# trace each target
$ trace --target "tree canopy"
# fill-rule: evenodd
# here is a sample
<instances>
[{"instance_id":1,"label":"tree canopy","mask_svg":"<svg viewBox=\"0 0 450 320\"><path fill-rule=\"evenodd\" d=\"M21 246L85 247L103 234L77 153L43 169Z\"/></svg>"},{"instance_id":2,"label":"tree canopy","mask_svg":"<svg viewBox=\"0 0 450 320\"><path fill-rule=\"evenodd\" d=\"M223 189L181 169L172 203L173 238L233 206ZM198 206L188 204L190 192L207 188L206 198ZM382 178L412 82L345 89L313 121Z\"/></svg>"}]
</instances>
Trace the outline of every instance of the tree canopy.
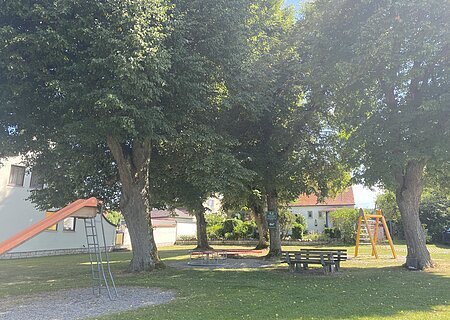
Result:
<instances>
[{"instance_id":1,"label":"tree canopy","mask_svg":"<svg viewBox=\"0 0 450 320\"><path fill-rule=\"evenodd\" d=\"M427 167L440 166L449 161L450 84L449 79L449 3L437 1L373 1L357 2L344 0L336 1L319 0L308 6L304 20L305 42L310 48L309 60L312 67L312 89L316 100L332 107L340 128L340 133L347 146L347 156L353 163L355 177L368 185L379 184L396 191L396 197L404 223L408 250L407 266L420 269L432 265L418 217L418 204L423 184L423 174Z\"/></svg>"},{"instance_id":2,"label":"tree canopy","mask_svg":"<svg viewBox=\"0 0 450 320\"><path fill-rule=\"evenodd\" d=\"M13 126L17 132L4 137L12 141L14 151L27 155L33 162L42 163L49 159L57 162L46 163L60 172L58 176L70 181L68 185L49 184L47 195L54 191L54 199L60 194L68 195L67 185L88 193L88 188L82 186L83 182L87 184L98 182L104 187L118 183L120 187L120 208L127 221L134 250L130 270L151 270L158 261L155 243L147 216L149 209L147 204L149 155L152 144L168 131L168 123L159 101L165 89L165 76L170 66L170 53L164 43L171 29L169 5L165 0L107 1L75 1L47 1L32 3L25 1L4 2L0 10L0 105L1 125L4 131ZM110 170L116 171L116 181L103 180ZM63 173L61 169L74 164L78 169ZM95 155L100 157L100 163L96 163ZM73 192L74 199L80 192Z\"/></svg>"}]
</instances>

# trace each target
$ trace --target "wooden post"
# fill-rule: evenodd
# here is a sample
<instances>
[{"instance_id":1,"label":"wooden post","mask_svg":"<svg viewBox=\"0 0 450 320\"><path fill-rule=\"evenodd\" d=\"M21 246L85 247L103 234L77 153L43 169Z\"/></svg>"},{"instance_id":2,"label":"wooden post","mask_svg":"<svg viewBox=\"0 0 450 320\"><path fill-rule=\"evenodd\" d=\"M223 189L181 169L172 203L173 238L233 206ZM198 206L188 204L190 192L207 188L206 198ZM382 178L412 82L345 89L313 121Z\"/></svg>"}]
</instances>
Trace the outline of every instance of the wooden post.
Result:
<instances>
[{"instance_id":1,"label":"wooden post","mask_svg":"<svg viewBox=\"0 0 450 320\"><path fill-rule=\"evenodd\" d=\"M358 218L358 222L357 233L356 238L355 251L354 257L357 257L358 255L359 246L360 236L362 224L362 218L361 213Z\"/></svg>"},{"instance_id":2,"label":"wooden post","mask_svg":"<svg viewBox=\"0 0 450 320\"><path fill-rule=\"evenodd\" d=\"M393 255L393 258L396 259L397 257L393 243L388 227L385 219L383 215L381 218L385 232L387 238Z\"/></svg>"},{"instance_id":3,"label":"wooden post","mask_svg":"<svg viewBox=\"0 0 450 320\"><path fill-rule=\"evenodd\" d=\"M375 219L374 236L374 242L376 246L378 239L379 223L379 217L376 217ZM372 256L376 255L375 254L374 250L372 248Z\"/></svg>"},{"instance_id":4,"label":"wooden post","mask_svg":"<svg viewBox=\"0 0 450 320\"><path fill-rule=\"evenodd\" d=\"M370 230L370 227L366 216L364 214L364 219L365 223L369 236L372 245L372 249L375 256L378 260L378 256L375 243L374 244L374 239Z\"/></svg>"}]
</instances>

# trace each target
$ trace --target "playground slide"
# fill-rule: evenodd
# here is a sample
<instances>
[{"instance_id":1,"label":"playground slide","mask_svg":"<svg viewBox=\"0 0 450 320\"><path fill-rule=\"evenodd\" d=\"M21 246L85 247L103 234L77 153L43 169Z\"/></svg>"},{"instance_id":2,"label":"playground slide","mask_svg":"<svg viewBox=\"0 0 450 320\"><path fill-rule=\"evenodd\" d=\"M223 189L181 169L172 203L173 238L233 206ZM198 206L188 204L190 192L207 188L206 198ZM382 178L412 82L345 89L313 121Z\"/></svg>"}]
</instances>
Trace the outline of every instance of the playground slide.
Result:
<instances>
[{"instance_id":1,"label":"playground slide","mask_svg":"<svg viewBox=\"0 0 450 320\"><path fill-rule=\"evenodd\" d=\"M47 229L62 220L73 215L76 215L76 212L81 210L87 207L97 207L98 202L96 198L93 197L88 199L80 199L73 202L58 211L18 233L6 240L0 243L0 255L16 247Z\"/></svg>"}]
</instances>

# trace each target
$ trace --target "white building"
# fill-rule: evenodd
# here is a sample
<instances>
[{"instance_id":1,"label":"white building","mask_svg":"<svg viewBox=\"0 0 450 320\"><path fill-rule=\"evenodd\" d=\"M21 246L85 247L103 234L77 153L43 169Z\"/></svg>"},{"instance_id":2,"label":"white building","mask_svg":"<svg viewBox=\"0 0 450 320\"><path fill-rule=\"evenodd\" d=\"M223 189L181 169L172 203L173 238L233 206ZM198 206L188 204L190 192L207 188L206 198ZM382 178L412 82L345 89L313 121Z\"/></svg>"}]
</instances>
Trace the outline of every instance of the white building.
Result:
<instances>
[{"instance_id":1,"label":"white building","mask_svg":"<svg viewBox=\"0 0 450 320\"><path fill-rule=\"evenodd\" d=\"M14 157L2 160L3 165L0 168L0 243L30 226L45 218L47 212L37 210L31 202L26 199L30 196L30 190L42 187L37 176L30 172L22 165L20 157ZM1 258L64 254L84 252L86 249L86 240L84 224L80 219L70 217L60 222L56 225L42 232L35 237L27 241L0 257ZM114 246L115 236L115 226L111 224L105 219L103 224L105 229L106 241L108 246ZM97 224L101 223L99 217L97 217ZM100 239L102 246L103 241Z\"/></svg>"},{"instance_id":2,"label":"white building","mask_svg":"<svg viewBox=\"0 0 450 320\"><path fill-rule=\"evenodd\" d=\"M220 195L216 195L216 196L208 198L203 205L206 209L208 214L209 213L218 213L222 208L222 203L221 201L223 197Z\"/></svg>"},{"instance_id":3,"label":"white building","mask_svg":"<svg viewBox=\"0 0 450 320\"><path fill-rule=\"evenodd\" d=\"M354 208L355 204L353 192L352 188L350 187L340 194L339 194L334 198L326 198L323 202L319 202L315 195L308 196L303 194L298 197L296 201L292 202L289 206L290 211L295 214L300 214L304 216L307 223L307 230L310 232L322 233L325 228L332 227L332 221L330 215L331 212L341 208Z\"/></svg>"},{"instance_id":4,"label":"white building","mask_svg":"<svg viewBox=\"0 0 450 320\"><path fill-rule=\"evenodd\" d=\"M195 238L197 230L195 216L189 214L187 210L179 208L172 210L163 210L153 209L151 212L152 225L155 242L158 247L174 245L176 240L184 237L189 238ZM128 231L125 227L123 230L124 236L122 246L131 250L131 243Z\"/></svg>"}]
</instances>

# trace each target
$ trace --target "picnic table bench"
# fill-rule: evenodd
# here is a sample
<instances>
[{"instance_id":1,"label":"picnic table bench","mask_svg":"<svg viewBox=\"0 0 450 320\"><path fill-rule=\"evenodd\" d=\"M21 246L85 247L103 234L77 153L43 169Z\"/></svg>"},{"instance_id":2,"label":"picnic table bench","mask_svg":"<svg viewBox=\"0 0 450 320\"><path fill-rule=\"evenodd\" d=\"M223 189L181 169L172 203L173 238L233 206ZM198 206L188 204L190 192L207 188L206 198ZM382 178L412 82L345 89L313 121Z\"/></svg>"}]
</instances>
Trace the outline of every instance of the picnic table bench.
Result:
<instances>
[{"instance_id":1,"label":"picnic table bench","mask_svg":"<svg viewBox=\"0 0 450 320\"><path fill-rule=\"evenodd\" d=\"M288 264L290 272L298 271L301 269L305 270L308 269L309 264L317 264L322 265L324 273L329 273L339 271L341 261L347 260L347 250L343 249L302 249L299 251L283 251L282 254L281 261Z\"/></svg>"}]
</instances>

